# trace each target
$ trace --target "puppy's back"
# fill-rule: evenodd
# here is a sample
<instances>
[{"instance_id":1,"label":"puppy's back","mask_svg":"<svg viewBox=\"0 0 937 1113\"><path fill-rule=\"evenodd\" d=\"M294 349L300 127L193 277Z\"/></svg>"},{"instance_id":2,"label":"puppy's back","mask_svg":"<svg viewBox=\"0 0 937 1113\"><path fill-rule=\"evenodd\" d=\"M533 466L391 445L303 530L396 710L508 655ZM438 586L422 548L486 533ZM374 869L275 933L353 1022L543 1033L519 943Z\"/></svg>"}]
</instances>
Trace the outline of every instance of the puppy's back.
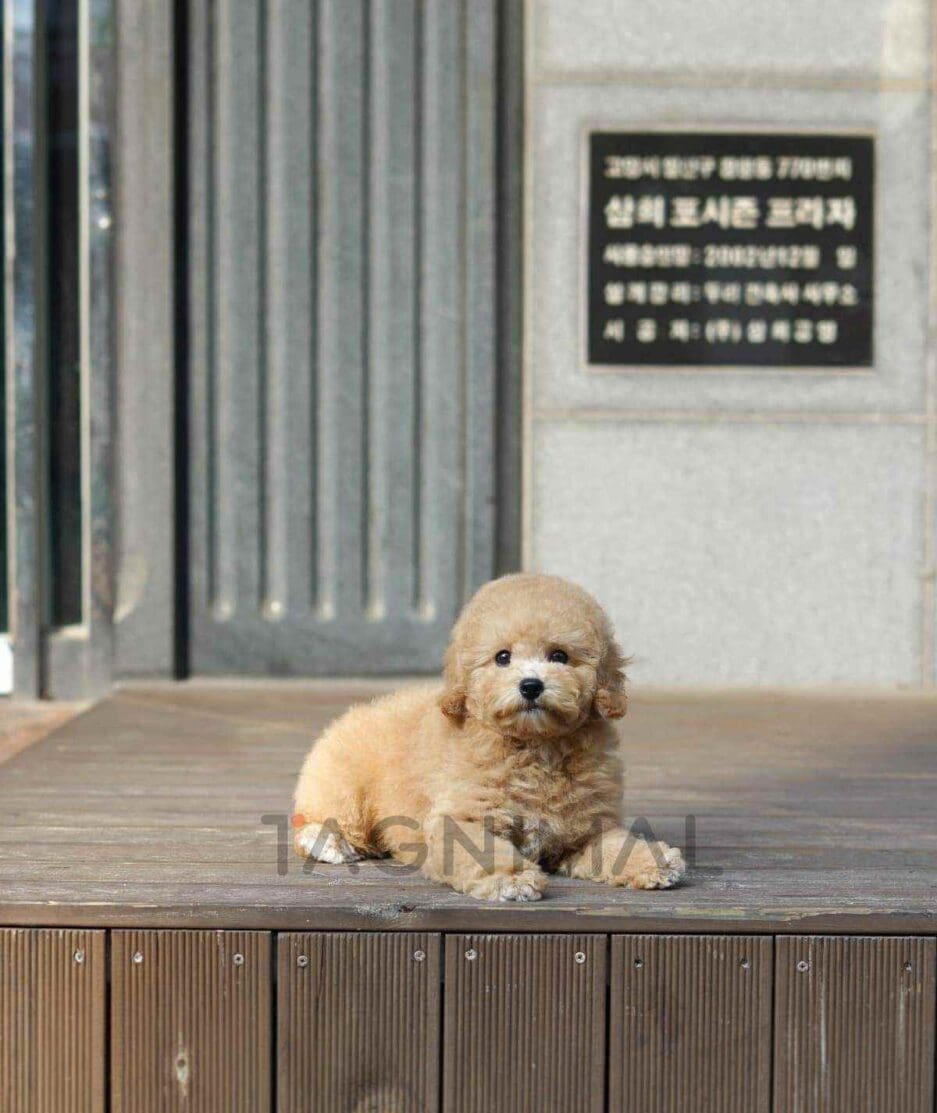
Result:
<instances>
[{"instance_id":1,"label":"puppy's back","mask_svg":"<svg viewBox=\"0 0 937 1113\"><path fill-rule=\"evenodd\" d=\"M425 747L434 717L442 717L438 707L441 689L437 683L407 687L364 704L355 705L328 726L314 744L305 761L295 792L295 812L311 822L337 821L355 846L373 846L373 825L394 816L421 821L426 807L426 787L433 766Z\"/></svg>"}]
</instances>

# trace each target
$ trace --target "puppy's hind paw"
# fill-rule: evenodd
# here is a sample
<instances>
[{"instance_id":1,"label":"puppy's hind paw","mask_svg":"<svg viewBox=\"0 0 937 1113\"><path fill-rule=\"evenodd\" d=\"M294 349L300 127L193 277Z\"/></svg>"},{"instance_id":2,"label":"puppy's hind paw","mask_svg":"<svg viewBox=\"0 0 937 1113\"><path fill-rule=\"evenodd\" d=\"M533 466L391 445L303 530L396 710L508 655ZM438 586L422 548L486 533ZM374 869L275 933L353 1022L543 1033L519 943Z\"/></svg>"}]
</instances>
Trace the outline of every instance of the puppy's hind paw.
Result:
<instances>
[{"instance_id":1,"label":"puppy's hind paw","mask_svg":"<svg viewBox=\"0 0 937 1113\"><path fill-rule=\"evenodd\" d=\"M343 864L362 860L364 855L359 852L337 831L330 831L326 825L315 823L310 823L297 830L294 839L294 846L300 856L331 864Z\"/></svg>"},{"instance_id":2,"label":"puppy's hind paw","mask_svg":"<svg viewBox=\"0 0 937 1113\"><path fill-rule=\"evenodd\" d=\"M673 888L685 875L686 869L681 850L670 847L665 843L648 844L646 860L642 861L634 873L625 883L630 887L636 889L664 889Z\"/></svg>"},{"instance_id":3,"label":"puppy's hind paw","mask_svg":"<svg viewBox=\"0 0 937 1113\"><path fill-rule=\"evenodd\" d=\"M479 899L496 900L507 902L528 902L541 900L547 881L547 876L538 868L530 868L517 873L494 873L479 880L468 890L468 894Z\"/></svg>"}]
</instances>

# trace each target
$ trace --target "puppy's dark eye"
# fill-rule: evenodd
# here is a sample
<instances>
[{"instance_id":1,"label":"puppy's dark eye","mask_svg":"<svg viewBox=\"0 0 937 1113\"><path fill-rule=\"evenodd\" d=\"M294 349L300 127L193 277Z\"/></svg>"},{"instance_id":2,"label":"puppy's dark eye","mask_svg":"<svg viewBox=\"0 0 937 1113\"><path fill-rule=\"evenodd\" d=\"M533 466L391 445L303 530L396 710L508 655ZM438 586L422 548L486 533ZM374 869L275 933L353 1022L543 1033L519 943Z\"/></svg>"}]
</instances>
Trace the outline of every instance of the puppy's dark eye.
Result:
<instances>
[{"instance_id":1,"label":"puppy's dark eye","mask_svg":"<svg viewBox=\"0 0 937 1113\"><path fill-rule=\"evenodd\" d=\"M494 659L496 664L501 667L507 666L511 660L511 654L509 650L501 650L496 654Z\"/></svg>"},{"instance_id":2,"label":"puppy's dark eye","mask_svg":"<svg viewBox=\"0 0 937 1113\"><path fill-rule=\"evenodd\" d=\"M549 661L555 663L564 664L568 663L569 658L566 652L561 649L554 649L549 655Z\"/></svg>"}]
</instances>

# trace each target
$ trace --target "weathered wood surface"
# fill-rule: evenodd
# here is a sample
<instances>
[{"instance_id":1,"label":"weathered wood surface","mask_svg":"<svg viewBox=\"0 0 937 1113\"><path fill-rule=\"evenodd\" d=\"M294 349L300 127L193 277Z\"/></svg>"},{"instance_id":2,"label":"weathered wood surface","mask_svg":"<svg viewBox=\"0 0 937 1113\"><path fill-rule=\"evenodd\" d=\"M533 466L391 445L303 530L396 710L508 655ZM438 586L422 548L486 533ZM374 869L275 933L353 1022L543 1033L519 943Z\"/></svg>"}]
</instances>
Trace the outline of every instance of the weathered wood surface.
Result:
<instances>
[{"instance_id":1,"label":"weathered wood surface","mask_svg":"<svg viewBox=\"0 0 937 1113\"><path fill-rule=\"evenodd\" d=\"M107 1107L106 1060L106 932L100 931L9 929L0 931L0 1109L7 1113L103 1113Z\"/></svg>"},{"instance_id":2,"label":"weathered wood surface","mask_svg":"<svg viewBox=\"0 0 937 1113\"><path fill-rule=\"evenodd\" d=\"M934 1111L935 939L918 938L871 938L789 937L776 941L774 1056L774 1111L784 1113L928 1113Z\"/></svg>"},{"instance_id":3,"label":"weathered wood surface","mask_svg":"<svg viewBox=\"0 0 937 1113\"><path fill-rule=\"evenodd\" d=\"M441 970L441 936L430 933L324 933L286 933L277 938L277 996L278 1108L286 1113L316 1113L331 1110L387 1110L393 1113L417 1113L438 1109Z\"/></svg>"},{"instance_id":4,"label":"weathered wood surface","mask_svg":"<svg viewBox=\"0 0 937 1113\"><path fill-rule=\"evenodd\" d=\"M217 1113L271 1113L272 1033L271 938L268 933L233 931L163 931L131 930L111 933L111 1109L116 1113Z\"/></svg>"},{"instance_id":5,"label":"weathered wood surface","mask_svg":"<svg viewBox=\"0 0 937 1113\"><path fill-rule=\"evenodd\" d=\"M768 1113L771 1107L770 1081L772 1017L773 939L763 936L727 936L619 935L611 938L608 1053L610 1113L682 1113L690 1109L716 1113Z\"/></svg>"},{"instance_id":6,"label":"weathered wood surface","mask_svg":"<svg viewBox=\"0 0 937 1113\"><path fill-rule=\"evenodd\" d=\"M4 699L0 716L0 763L4 762L77 714L82 708L82 704L59 701L32 701L14 702Z\"/></svg>"},{"instance_id":7,"label":"weathered wood surface","mask_svg":"<svg viewBox=\"0 0 937 1113\"><path fill-rule=\"evenodd\" d=\"M445 1113L597 1113L604 1109L606 993L606 939L597 936L571 933L559 935L447 935L445 942L443 1109Z\"/></svg>"},{"instance_id":8,"label":"weathered wood surface","mask_svg":"<svg viewBox=\"0 0 937 1113\"><path fill-rule=\"evenodd\" d=\"M646 818L655 833L688 848L692 868L686 884L670 892L628 892L556 877L542 903L517 907L476 902L383 862L308 870L290 851L281 856L287 872L278 875L278 825L287 832L294 780L308 745L325 722L377 689L357 684L247 684L187 684L125 689L0 766L0 925L25 925L509 931L934 933L937 929L937 700L929 696L662 695L637 699L621 730L629 779L627 815Z\"/></svg>"}]
</instances>

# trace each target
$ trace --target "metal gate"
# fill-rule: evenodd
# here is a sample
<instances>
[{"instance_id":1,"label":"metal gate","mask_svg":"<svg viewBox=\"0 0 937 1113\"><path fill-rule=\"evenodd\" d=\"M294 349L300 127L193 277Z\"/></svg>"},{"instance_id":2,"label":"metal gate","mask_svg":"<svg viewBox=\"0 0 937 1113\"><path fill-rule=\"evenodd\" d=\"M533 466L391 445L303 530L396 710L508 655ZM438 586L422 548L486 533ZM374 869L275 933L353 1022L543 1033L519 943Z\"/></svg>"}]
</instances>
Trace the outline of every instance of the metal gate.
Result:
<instances>
[{"instance_id":1,"label":"metal gate","mask_svg":"<svg viewBox=\"0 0 937 1113\"><path fill-rule=\"evenodd\" d=\"M0 325L4 362L0 439L0 691L73 697L100 693L114 677L200 673L366 674L436 669L449 626L464 598L490 574L517 566L519 545L521 12L514 0L193 0L169 6L144 0L0 0L3 29L3 301Z\"/></svg>"},{"instance_id":2,"label":"metal gate","mask_svg":"<svg viewBox=\"0 0 937 1113\"><path fill-rule=\"evenodd\" d=\"M199 0L191 6L188 38L189 576L190 665L193 673L364 674L436 669L450 624L467 593L494 573L498 562L498 382L503 273L499 237L511 235L500 210L499 5L491 0Z\"/></svg>"},{"instance_id":3,"label":"metal gate","mask_svg":"<svg viewBox=\"0 0 937 1113\"><path fill-rule=\"evenodd\" d=\"M111 360L112 140L114 24L111 0L1 0L2 220L4 259L0 329L3 356L0 427L0 692L68 697L96 694L108 686L113 673L112 632L111 494L113 365Z\"/></svg>"}]
</instances>

